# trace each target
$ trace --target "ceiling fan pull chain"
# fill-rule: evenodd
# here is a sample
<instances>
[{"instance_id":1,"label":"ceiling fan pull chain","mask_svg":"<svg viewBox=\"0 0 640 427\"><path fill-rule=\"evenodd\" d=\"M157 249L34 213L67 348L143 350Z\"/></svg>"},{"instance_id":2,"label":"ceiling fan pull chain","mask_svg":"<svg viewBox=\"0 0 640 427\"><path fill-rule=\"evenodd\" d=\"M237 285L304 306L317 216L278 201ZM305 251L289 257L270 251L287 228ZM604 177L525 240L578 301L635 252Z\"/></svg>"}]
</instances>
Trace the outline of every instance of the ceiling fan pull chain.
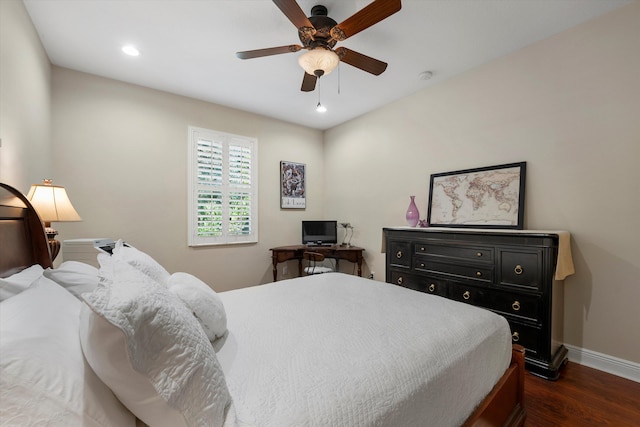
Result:
<instances>
[{"instance_id":1,"label":"ceiling fan pull chain","mask_svg":"<svg viewBox=\"0 0 640 427\"><path fill-rule=\"evenodd\" d=\"M340 72L341 67L339 63L338 66L338 95L340 95L340 91L341 85L340 87L341 79L341 70Z\"/></svg>"},{"instance_id":2,"label":"ceiling fan pull chain","mask_svg":"<svg viewBox=\"0 0 640 427\"><path fill-rule=\"evenodd\" d=\"M317 112L322 113L327 112L326 107L324 107L321 103L321 86L320 82L321 78L319 76L317 79L317 85L318 97L318 101L316 109Z\"/></svg>"}]
</instances>

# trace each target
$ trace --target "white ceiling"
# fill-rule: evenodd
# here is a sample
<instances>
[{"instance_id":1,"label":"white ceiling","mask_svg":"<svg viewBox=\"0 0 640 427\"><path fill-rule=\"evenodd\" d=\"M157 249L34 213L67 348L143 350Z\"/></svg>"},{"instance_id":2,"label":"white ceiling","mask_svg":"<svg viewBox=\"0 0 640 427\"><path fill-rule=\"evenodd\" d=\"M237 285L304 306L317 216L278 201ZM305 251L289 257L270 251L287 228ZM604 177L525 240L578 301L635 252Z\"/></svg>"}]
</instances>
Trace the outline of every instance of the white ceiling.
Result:
<instances>
[{"instance_id":1,"label":"white ceiling","mask_svg":"<svg viewBox=\"0 0 640 427\"><path fill-rule=\"evenodd\" d=\"M300 91L303 73L296 60L302 52L245 60L237 59L234 52L293 44L299 44L297 30L270 0L23 0L52 63L64 67L207 101L319 129L329 128L535 42L541 40L633 1L627 0L402 0L402 10L385 20L338 44L389 63L387 70L381 76L374 76L346 64L321 79L322 102L329 109L324 115L315 111L319 91L305 93ZM330 16L339 23L368 4L370 0L298 0L301 7L308 16L313 5L324 4ZM126 56L119 50L123 44L135 44L142 54L135 58ZM419 73L430 70L434 76L428 81L419 79Z\"/></svg>"}]
</instances>

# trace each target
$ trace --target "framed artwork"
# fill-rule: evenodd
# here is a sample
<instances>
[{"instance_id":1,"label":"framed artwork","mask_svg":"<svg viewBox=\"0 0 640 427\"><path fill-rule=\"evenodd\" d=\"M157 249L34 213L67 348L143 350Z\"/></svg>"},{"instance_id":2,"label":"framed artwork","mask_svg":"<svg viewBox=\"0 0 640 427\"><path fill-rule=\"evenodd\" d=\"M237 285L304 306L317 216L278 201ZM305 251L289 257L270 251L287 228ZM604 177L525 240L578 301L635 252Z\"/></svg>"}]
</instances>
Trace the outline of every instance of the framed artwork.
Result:
<instances>
[{"instance_id":1,"label":"framed artwork","mask_svg":"<svg viewBox=\"0 0 640 427\"><path fill-rule=\"evenodd\" d=\"M306 178L305 171L306 165L304 164L285 161L280 161L280 168L281 202L281 208L286 209L306 209Z\"/></svg>"},{"instance_id":2,"label":"framed artwork","mask_svg":"<svg viewBox=\"0 0 640 427\"><path fill-rule=\"evenodd\" d=\"M432 174L430 180L427 221L429 226L438 227L496 228L507 229L523 229L526 162L499 165L442 173Z\"/></svg>"}]
</instances>

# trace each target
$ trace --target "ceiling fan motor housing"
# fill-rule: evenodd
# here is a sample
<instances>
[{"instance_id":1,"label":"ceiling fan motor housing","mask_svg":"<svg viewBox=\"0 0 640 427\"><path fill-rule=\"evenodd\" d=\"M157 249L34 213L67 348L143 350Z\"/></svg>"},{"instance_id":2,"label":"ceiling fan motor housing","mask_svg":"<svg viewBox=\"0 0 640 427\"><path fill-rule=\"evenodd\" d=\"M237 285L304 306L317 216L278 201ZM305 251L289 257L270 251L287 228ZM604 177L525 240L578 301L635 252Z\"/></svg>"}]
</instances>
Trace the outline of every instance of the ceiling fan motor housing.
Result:
<instances>
[{"instance_id":1,"label":"ceiling fan motor housing","mask_svg":"<svg viewBox=\"0 0 640 427\"><path fill-rule=\"evenodd\" d=\"M314 16L327 16L328 14L328 10L325 6L321 5L316 5L312 7L311 11L311 15Z\"/></svg>"},{"instance_id":2,"label":"ceiling fan motor housing","mask_svg":"<svg viewBox=\"0 0 640 427\"><path fill-rule=\"evenodd\" d=\"M322 5L316 5L311 10L311 14L308 18L315 30L309 31L305 28L299 29L299 38L306 49L313 49L320 47L331 49L335 46L338 40L332 37L331 31L338 23L327 15L327 8Z\"/></svg>"}]
</instances>

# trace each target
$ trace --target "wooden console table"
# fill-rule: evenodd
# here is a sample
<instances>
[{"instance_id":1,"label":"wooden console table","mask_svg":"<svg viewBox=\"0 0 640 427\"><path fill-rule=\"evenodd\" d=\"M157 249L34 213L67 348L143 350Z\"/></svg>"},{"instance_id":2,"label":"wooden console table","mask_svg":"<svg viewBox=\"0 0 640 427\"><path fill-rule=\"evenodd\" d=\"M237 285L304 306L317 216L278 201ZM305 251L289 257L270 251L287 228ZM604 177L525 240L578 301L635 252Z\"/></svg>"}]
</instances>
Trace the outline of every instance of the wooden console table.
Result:
<instances>
[{"instance_id":1,"label":"wooden console table","mask_svg":"<svg viewBox=\"0 0 640 427\"><path fill-rule=\"evenodd\" d=\"M363 248L352 246L338 246L340 245L326 246L291 245L271 248L272 253L273 273L274 282L277 281L277 265L282 262L294 259L298 259L298 275L301 276L303 267L302 265L303 253L307 251L315 252L323 254L327 258L331 258L336 260L336 270L339 270L338 265L339 260L346 260L357 264L358 272L358 276L362 276Z\"/></svg>"}]
</instances>

